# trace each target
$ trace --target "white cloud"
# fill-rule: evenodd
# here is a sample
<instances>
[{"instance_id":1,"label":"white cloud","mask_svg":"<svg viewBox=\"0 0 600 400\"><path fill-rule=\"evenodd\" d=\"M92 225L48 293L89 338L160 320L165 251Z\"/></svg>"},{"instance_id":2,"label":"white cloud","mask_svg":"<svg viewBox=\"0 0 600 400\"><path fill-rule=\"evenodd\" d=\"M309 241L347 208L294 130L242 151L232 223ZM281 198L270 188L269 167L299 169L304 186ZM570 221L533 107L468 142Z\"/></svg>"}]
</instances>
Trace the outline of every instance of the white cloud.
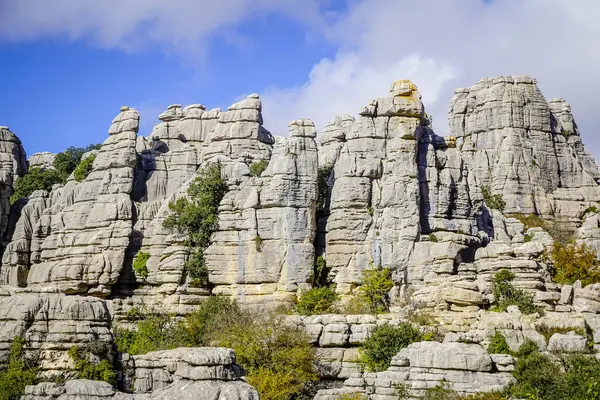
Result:
<instances>
[{"instance_id":1,"label":"white cloud","mask_svg":"<svg viewBox=\"0 0 600 400\"><path fill-rule=\"evenodd\" d=\"M338 45L340 50L334 60L324 59L314 66L304 85L290 88L267 89L263 92L265 121L268 127L275 126L277 134L287 121L301 117L311 117L321 125L340 112L356 114L368 100L385 94L393 80L411 78L420 88L428 113L434 115L434 128L443 135L447 130L447 110L454 88L469 86L485 76L528 74L535 77L546 98L564 97L571 103L575 117L582 131L584 140L596 154L600 154L600 138L594 135L600 129L600 121L596 116L599 105L600 80L597 75L600 68L600 53L596 50L600 36L600 26L596 20L600 12L600 2L596 0L495 0L490 5L478 0L359 0L353 2L341 19L321 32L328 40Z\"/></svg>"},{"instance_id":2,"label":"white cloud","mask_svg":"<svg viewBox=\"0 0 600 400\"><path fill-rule=\"evenodd\" d=\"M101 48L122 50L129 52L159 46L163 51L194 58L206 44L206 39L217 33L236 42L235 26L241 21L261 18L272 12L281 12L297 20L308 22L318 28L321 23L318 0L222 0L77 0L20 0L16 1L0 1L0 40L10 41L31 40L48 37L65 37L72 40L86 40Z\"/></svg>"},{"instance_id":3,"label":"white cloud","mask_svg":"<svg viewBox=\"0 0 600 400\"><path fill-rule=\"evenodd\" d=\"M449 65L440 64L430 59L424 59L416 55L399 56L393 63L365 63L357 52L339 53L334 60L324 59L312 69L308 81L305 85L289 88L270 88L261 93L266 126L276 135L287 135L287 124L293 119L304 117L311 118L320 129L338 113L355 113L371 99L384 95L388 92L392 82L400 76L409 77L416 82L420 82L419 89L423 96L433 102L437 99L441 85L456 75Z\"/></svg>"}]
</instances>

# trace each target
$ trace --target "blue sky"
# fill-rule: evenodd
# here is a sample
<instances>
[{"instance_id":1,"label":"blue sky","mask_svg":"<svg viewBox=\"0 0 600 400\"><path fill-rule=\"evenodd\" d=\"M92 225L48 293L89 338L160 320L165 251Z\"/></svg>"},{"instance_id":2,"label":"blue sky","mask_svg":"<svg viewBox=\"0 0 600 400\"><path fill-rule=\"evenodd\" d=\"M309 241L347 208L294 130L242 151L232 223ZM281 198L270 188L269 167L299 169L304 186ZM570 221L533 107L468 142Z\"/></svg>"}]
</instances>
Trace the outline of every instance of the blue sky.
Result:
<instances>
[{"instance_id":1,"label":"blue sky","mask_svg":"<svg viewBox=\"0 0 600 400\"><path fill-rule=\"evenodd\" d=\"M158 114L172 103L202 103L209 107L225 107L243 96L257 91L263 100L265 125L276 134L285 135L287 122L300 117L313 118L320 129L339 112L355 114L368 100L384 94L393 80L410 78L419 86L428 112L434 116L434 127L439 134L447 133L446 111L454 88L470 85L485 76L524 74L535 76L546 98L565 97L572 105L584 139L596 154L600 154L598 107L600 56L595 50L600 32L593 15L600 15L600 2L591 0L499 0L222 0L218 2L202 0L89 0L20 0L16 2L0 0L0 125L6 125L22 139L28 154L40 151L58 152L71 145L80 146L105 141L110 122L122 104L138 108L143 116L140 134L148 135Z\"/></svg>"}]
</instances>

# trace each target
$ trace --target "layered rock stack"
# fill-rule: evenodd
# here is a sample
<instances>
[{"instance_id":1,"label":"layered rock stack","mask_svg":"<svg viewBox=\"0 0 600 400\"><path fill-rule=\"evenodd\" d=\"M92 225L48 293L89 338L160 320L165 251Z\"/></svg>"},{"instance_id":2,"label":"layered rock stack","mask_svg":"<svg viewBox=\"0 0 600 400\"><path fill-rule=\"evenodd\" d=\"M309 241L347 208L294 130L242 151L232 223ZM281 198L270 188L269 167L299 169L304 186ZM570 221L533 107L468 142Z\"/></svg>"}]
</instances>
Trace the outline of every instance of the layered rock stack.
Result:
<instances>
[{"instance_id":1,"label":"layered rock stack","mask_svg":"<svg viewBox=\"0 0 600 400\"><path fill-rule=\"evenodd\" d=\"M6 363L9 343L18 335L27 338L28 352L40 351L42 372L52 375L71 368L66 351L75 344L94 341L112 345L112 324L122 323L128 311L140 306L185 317L210 294L230 295L243 305L262 310L290 303L313 284L316 264L326 263L327 278L341 295L351 295L360 285L363 270L379 266L391 269L396 287L392 290L393 310L401 313L405 305L430 308L446 323L448 346L478 360L457 372L437 359L422 359L419 353L447 354L446 346L430 350L425 343L396 358L390 371L354 380L356 348L382 319L337 315L293 320L309 332L331 366L327 379L350 379L345 387L379 399L389 395L391 380L407 381L418 391L449 375L464 394L476 391L471 377L498 389L510 382L506 374L491 373L488 367L504 373L511 363L480 351L492 332L502 331L513 348L528 338L543 342L517 309L496 319L484 310L493 300L491 282L495 273L506 268L515 274L514 285L534 295L534 301L555 320L575 321L574 329L591 330L595 346L600 344L600 285L560 285L552 282L544 255L555 243L544 227L526 227L519 218L531 214L566 225L576 232L575 240L600 252L600 170L585 146L569 105L564 99L545 100L532 77L485 78L471 87L457 90L450 106L450 136L437 136L432 129L415 83L405 80L394 82L388 95L369 102L356 116L339 114L318 136L312 120L301 118L290 123L288 137L274 137L263 124L262 103L255 93L222 111L198 104L169 106L148 136L138 135L139 113L124 106L109 128L109 137L95 153L91 173L79 183L73 176L49 192L39 191L12 207L9 202L15 181L27 172L28 165L19 139L5 127L0 128L0 231L5 243L0 273L0 303L0 362ZM184 196L200 169L218 162L228 190L219 206L218 221L205 254L209 285L196 288L184 268L189 255L185 234L164 228L163 221L172 213L168 204ZM130 359L135 371L138 396L169 396L187 384L202 390L219 390L225 379L234 399L254 398L255 393L240 381L231 359L203 365L189 359L173 367L172 358L185 356L177 352ZM67 398L87 391L99 398L121 396L92 382L41 385L28 389L28 398ZM582 338L567 334L542 344L561 351L581 346ZM147 276L135 275L131 264L141 252L148 252ZM40 152L29 159L29 167L51 168L52 154ZM502 198L504 210L493 209L483 195ZM258 174L256 163L267 167Z\"/></svg>"}]
</instances>

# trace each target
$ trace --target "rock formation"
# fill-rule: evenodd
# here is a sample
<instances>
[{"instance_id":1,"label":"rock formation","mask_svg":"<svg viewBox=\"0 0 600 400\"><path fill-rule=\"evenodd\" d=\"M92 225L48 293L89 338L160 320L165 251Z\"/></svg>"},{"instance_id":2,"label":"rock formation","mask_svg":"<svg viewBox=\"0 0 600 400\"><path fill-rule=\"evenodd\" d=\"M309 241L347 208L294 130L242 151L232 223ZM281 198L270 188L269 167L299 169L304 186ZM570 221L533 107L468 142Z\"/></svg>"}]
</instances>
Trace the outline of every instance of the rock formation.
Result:
<instances>
[{"instance_id":1,"label":"rock formation","mask_svg":"<svg viewBox=\"0 0 600 400\"><path fill-rule=\"evenodd\" d=\"M393 313L384 316L350 315L289 316L287 321L307 330L324 366L321 379L346 383L341 390L323 390L316 398L331 399L343 392L359 392L372 399L391 399L390 384L404 382L419 394L445 379L463 394L502 388L511 382L512 358L486 354L484 347L495 332L501 332L515 351L527 338L552 351L571 352L590 345L600 348L600 284L558 284L552 281L545 255L555 244L547 226L525 226L522 217L532 214L574 230L576 241L600 252L600 171L585 145L568 103L563 98L546 101L531 77L485 78L470 88L456 90L450 106L450 136L435 135L415 83L405 80L394 82L388 95L369 102L356 116L340 114L318 134L311 120L303 118L290 122L288 137L274 137L263 124L261 100L255 93L225 109L208 110L201 104L169 106L148 136L138 135L140 113L125 105L109 127L108 137L95 156L90 174L79 182L73 175L49 192L36 190L27 201L9 205L14 183L29 167L52 168L52 153L36 153L27 160L19 139L5 127L0 127L0 230L5 242L0 273L0 363L7 363L9 345L17 335L26 338L28 353L39 352L41 375L49 377L63 374L73 367L66 352L73 346L94 341L111 347L115 327L125 322L127 312L139 306L185 317L211 293L231 296L247 307L263 310L290 303L313 284L316 264L326 265L326 277L343 297L350 296L362 283L362 270L377 266L391 269L395 286L391 293ZM226 349L180 349L123 359L135 390L127 395L98 382L75 380L60 384L43 383L28 388L26 398L176 398L185 386L191 394L212 393L213 398L256 399L256 392L244 382L232 354ZM184 266L189 256L185 233L165 228L163 222L171 214L170 203L186 195L200 168L219 162L228 191L219 205L217 222L204 255L210 284L202 288L194 285ZM377 324L405 321L418 307L430 310L443 328L444 342L416 343L397 354L389 371L361 375L356 361L357 349ZM492 278L502 268L514 273L514 285L532 294L546 316L525 318L517 308L503 314L485 311L493 301ZM131 267L137 255L148 253L147 275L136 275ZM547 340L536 329L542 324L562 330ZM501 199L504 207L490 205L490 198Z\"/></svg>"}]
</instances>

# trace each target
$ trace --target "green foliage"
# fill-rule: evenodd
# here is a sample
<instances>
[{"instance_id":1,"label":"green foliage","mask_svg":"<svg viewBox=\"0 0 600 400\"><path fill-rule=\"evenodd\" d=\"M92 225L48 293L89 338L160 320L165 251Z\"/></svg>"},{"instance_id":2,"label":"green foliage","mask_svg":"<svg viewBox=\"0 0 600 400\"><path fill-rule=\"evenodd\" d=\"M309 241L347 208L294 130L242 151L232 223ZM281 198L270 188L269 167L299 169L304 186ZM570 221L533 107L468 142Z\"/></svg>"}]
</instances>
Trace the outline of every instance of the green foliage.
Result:
<instances>
[{"instance_id":1,"label":"green foliage","mask_svg":"<svg viewBox=\"0 0 600 400\"><path fill-rule=\"evenodd\" d=\"M314 367L315 359L315 351L305 331L284 321L280 316L272 315L253 315L248 313L234 319L230 318L230 322L225 330L215 333L212 345L231 348L235 351L238 363L244 367L248 383L254 386L259 393L261 400L287 400L296 398L306 390L308 383L317 379Z\"/></svg>"},{"instance_id":2,"label":"green foliage","mask_svg":"<svg viewBox=\"0 0 600 400\"><path fill-rule=\"evenodd\" d=\"M369 216L373 216L374 214L374 209L371 207L367 207L367 209Z\"/></svg>"},{"instance_id":3,"label":"green foliage","mask_svg":"<svg viewBox=\"0 0 600 400\"><path fill-rule=\"evenodd\" d=\"M324 286L328 285L328 275L329 271L327 267L325 258L322 256L318 256L315 261L314 270L313 282L313 286L317 287Z\"/></svg>"},{"instance_id":4,"label":"green foliage","mask_svg":"<svg viewBox=\"0 0 600 400\"><path fill-rule=\"evenodd\" d=\"M36 190L43 190L50 191L53 185L62 182L60 175L56 170L52 169L43 170L39 168L35 167L29 169L28 173L16 180L14 187L14 191L10 199L10 204L13 205L18 199L27 198Z\"/></svg>"},{"instance_id":5,"label":"green foliage","mask_svg":"<svg viewBox=\"0 0 600 400\"><path fill-rule=\"evenodd\" d=\"M318 191L317 208L324 209L326 206L328 187L328 183L333 167L332 165L325 165L327 166L322 166L318 168L317 180L318 186Z\"/></svg>"},{"instance_id":6,"label":"green foliage","mask_svg":"<svg viewBox=\"0 0 600 400\"><path fill-rule=\"evenodd\" d=\"M300 328L286 324L281 317L276 315L254 314L242 310L226 296L211 296L183 321L177 322L171 317L159 313L151 314L137 324L137 330L133 331L120 329L115 329L115 340L119 351L134 354L144 354L148 352L185 346L216 346L234 348L238 362L245 369L248 382L258 389L261 399L288 399L297 398L305 389L308 383L316 379L314 367L315 359L315 352L306 333Z\"/></svg>"},{"instance_id":7,"label":"green foliage","mask_svg":"<svg viewBox=\"0 0 600 400\"><path fill-rule=\"evenodd\" d=\"M526 231L531 228L538 227L546 228L547 222L539 216L535 214L528 214L530 215L522 214L508 214L507 217L512 218L518 219L524 226L524 230Z\"/></svg>"},{"instance_id":8,"label":"green foliage","mask_svg":"<svg viewBox=\"0 0 600 400\"><path fill-rule=\"evenodd\" d=\"M232 321L242 317L243 313L236 303L226 296L211 296L201 303L197 310L187 316L186 319L189 339L194 346L208 346L212 336L222 331L227 329L227 325Z\"/></svg>"},{"instance_id":9,"label":"green foliage","mask_svg":"<svg viewBox=\"0 0 600 400\"><path fill-rule=\"evenodd\" d=\"M90 151L99 149L102 144L91 145L84 148L78 148L71 146L64 151L56 155L53 165L55 170L57 171L64 183L70 175L76 168L80 164L83 154Z\"/></svg>"},{"instance_id":10,"label":"green foliage","mask_svg":"<svg viewBox=\"0 0 600 400\"><path fill-rule=\"evenodd\" d=\"M407 322L403 322L396 326L386 324L375 327L368 338L359 350L360 354L360 363L369 370L375 372L383 371L389 368L391 360L401 349L406 347L410 344L422 340L422 335L418 328Z\"/></svg>"},{"instance_id":11,"label":"green foliage","mask_svg":"<svg viewBox=\"0 0 600 400\"><path fill-rule=\"evenodd\" d=\"M577 329L569 328L553 327L549 327L548 325L541 323L543 324L537 324L535 328L538 332L544 336L547 343L551 337L556 333L565 334L572 331L582 336L587 336L586 332L582 328Z\"/></svg>"},{"instance_id":12,"label":"green foliage","mask_svg":"<svg viewBox=\"0 0 600 400\"><path fill-rule=\"evenodd\" d=\"M262 248L263 240L261 236L260 235L256 235L255 240L256 251L258 252L262 252Z\"/></svg>"},{"instance_id":13,"label":"green foliage","mask_svg":"<svg viewBox=\"0 0 600 400\"><path fill-rule=\"evenodd\" d=\"M432 233L428 235L429 241L432 242L437 243L438 241L438 239L436 235Z\"/></svg>"},{"instance_id":14,"label":"green foliage","mask_svg":"<svg viewBox=\"0 0 600 400\"><path fill-rule=\"evenodd\" d=\"M333 306L336 301L338 301L340 296L336 293L334 285L330 287L324 286L310 289L301 296L295 307L295 311L301 315L306 315L325 314L333 312Z\"/></svg>"},{"instance_id":15,"label":"green foliage","mask_svg":"<svg viewBox=\"0 0 600 400\"><path fill-rule=\"evenodd\" d=\"M485 203L489 208L494 209L500 211L504 211L506 204L501 195L499 194L492 194L492 190L490 186L482 185L481 188L482 195Z\"/></svg>"},{"instance_id":16,"label":"green foliage","mask_svg":"<svg viewBox=\"0 0 600 400\"><path fill-rule=\"evenodd\" d=\"M11 344L9 354L9 361L7 369L0 372L0 400L19 400L24 393L24 390L27 385L33 385L37 383L36 374L36 368L29 362L25 359L23 350L25 341L22 337L16 337Z\"/></svg>"},{"instance_id":17,"label":"green foliage","mask_svg":"<svg viewBox=\"0 0 600 400\"><path fill-rule=\"evenodd\" d=\"M379 313L388 310L389 306L389 301L388 294L395 284L391 277L392 272L390 269L379 266L377 267L363 270L362 275L362 284L359 290L359 295L366 303L372 313Z\"/></svg>"},{"instance_id":18,"label":"green foliage","mask_svg":"<svg viewBox=\"0 0 600 400\"><path fill-rule=\"evenodd\" d=\"M108 359L101 359L99 362L95 363L89 360L85 350L77 347L73 347L69 350L68 354L75 363L74 369L77 373L76 379L84 379L101 381L105 381L113 385L116 383L116 376L112 365Z\"/></svg>"},{"instance_id":19,"label":"green foliage","mask_svg":"<svg viewBox=\"0 0 600 400\"><path fill-rule=\"evenodd\" d=\"M561 128L561 135L568 139L573 133L573 132L569 130L565 130L564 128Z\"/></svg>"},{"instance_id":20,"label":"green foliage","mask_svg":"<svg viewBox=\"0 0 600 400\"><path fill-rule=\"evenodd\" d=\"M547 400L558 400L566 399L577 400L600 399L600 361L593 356L577 355L555 358L542 354L534 343L529 341L522 345L517 355L518 357L515 370L513 374L518 382L509 389L509 393L516 398Z\"/></svg>"},{"instance_id":21,"label":"green foliage","mask_svg":"<svg viewBox=\"0 0 600 400\"><path fill-rule=\"evenodd\" d=\"M151 255L147 252L140 251L136 256L133 262L132 268L136 276L144 279L148 277L149 272L147 266L147 262Z\"/></svg>"},{"instance_id":22,"label":"green foliage","mask_svg":"<svg viewBox=\"0 0 600 400\"><path fill-rule=\"evenodd\" d=\"M507 307L515 304L523 314L543 313L542 309L534 304L533 299L533 295L524 291L524 290L515 288L511 282L515 279L515 275L507 269L503 269L495 274L492 284L492 290L495 300L495 305L494 309L497 311L506 311Z\"/></svg>"},{"instance_id":23,"label":"green foliage","mask_svg":"<svg viewBox=\"0 0 600 400\"><path fill-rule=\"evenodd\" d=\"M267 169L268 165L268 161L266 160L261 160L259 161L254 163L249 167L251 176L258 177L260 177L265 170Z\"/></svg>"},{"instance_id":24,"label":"green foliage","mask_svg":"<svg viewBox=\"0 0 600 400\"><path fill-rule=\"evenodd\" d=\"M582 218L585 214L592 213L596 214L600 212L596 206L590 206L586 208L586 209L582 215Z\"/></svg>"},{"instance_id":25,"label":"green foliage","mask_svg":"<svg viewBox=\"0 0 600 400\"><path fill-rule=\"evenodd\" d=\"M511 350L507 343L505 337L501 333L497 331L492 337L489 345L488 346L488 353L493 354L511 354Z\"/></svg>"},{"instance_id":26,"label":"green foliage","mask_svg":"<svg viewBox=\"0 0 600 400\"><path fill-rule=\"evenodd\" d=\"M482 393L472 394L467 396L463 396L451 388L447 382L443 381L436 387L427 389L424 400L502 400L507 399L502 394L494 392L490 393Z\"/></svg>"},{"instance_id":27,"label":"green foliage","mask_svg":"<svg viewBox=\"0 0 600 400\"><path fill-rule=\"evenodd\" d=\"M77 166L73 172L74 177L76 181L80 182L84 180L89 174L92 170L93 166L93 163L96 158L96 154L91 154L80 162Z\"/></svg>"},{"instance_id":28,"label":"green foliage","mask_svg":"<svg viewBox=\"0 0 600 400\"><path fill-rule=\"evenodd\" d=\"M185 325L181 322L177 322L167 315L162 313L155 313L148 316L137 324L137 330L131 331L132 330L115 329L115 341L118 351L134 355L139 354L145 354L152 351L165 350L188 345L190 341L188 332Z\"/></svg>"},{"instance_id":29,"label":"green foliage","mask_svg":"<svg viewBox=\"0 0 600 400\"><path fill-rule=\"evenodd\" d=\"M532 234L525 234L524 237L524 241L525 243L530 242L533 240L534 235Z\"/></svg>"},{"instance_id":30,"label":"green foliage","mask_svg":"<svg viewBox=\"0 0 600 400\"><path fill-rule=\"evenodd\" d=\"M199 171L198 176L188 189L187 193L189 198L182 197L168 205L173 214L166 218L163 224L166 228L189 234L186 243L190 251L190 255L185 266L194 283L203 286L208 286L208 272L205 264L203 252L210 245L210 236L217 227L219 205L227 190L227 187L221 176L221 166L217 164L210 164Z\"/></svg>"},{"instance_id":31,"label":"green foliage","mask_svg":"<svg viewBox=\"0 0 600 400\"><path fill-rule=\"evenodd\" d=\"M550 272L556 282L566 284L571 284L578 280L580 280L584 286L590 284L600 282L600 261L598 260L596 252L589 248L584 244L578 245L574 243L565 244L555 243L550 254L551 265Z\"/></svg>"}]
</instances>

